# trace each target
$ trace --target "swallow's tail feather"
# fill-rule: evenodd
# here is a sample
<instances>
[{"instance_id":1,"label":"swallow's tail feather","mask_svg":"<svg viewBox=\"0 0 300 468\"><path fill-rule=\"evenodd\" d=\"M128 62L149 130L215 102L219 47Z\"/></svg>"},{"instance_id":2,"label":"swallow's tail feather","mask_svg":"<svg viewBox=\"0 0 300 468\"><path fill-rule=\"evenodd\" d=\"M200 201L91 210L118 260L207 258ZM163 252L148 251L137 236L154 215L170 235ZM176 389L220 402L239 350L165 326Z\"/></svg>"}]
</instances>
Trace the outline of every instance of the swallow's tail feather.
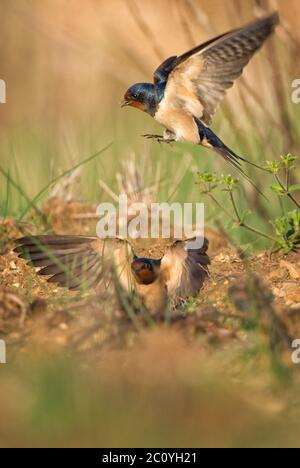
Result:
<instances>
[{"instance_id":1,"label":"swallow's tail feather","mask_svg":"<svg viewBox=\"0 0 300 468\"><path fill-rule=\"evenodd\" d=\"M199 119L195 119L198 127L200 139L202 145L213 149L219 154L235 168L255 189L257 192L265 198L265 196L248 175L246 174L241 165L241 161L251 165L262 170L266 170L265 169L255 164L240 156L235 153L221 141L219 137L209 128L204 125Z\"/></svg>"},{"instance_id":2,"label":"swallow's tail feather","mask_svg":"<svg viewBox=\"0 0 300 468\"><path fill-rule=\"evenodd\" d=\"M37 274L49 276L48 282L55 283L73 290L85 288L92 288L96 286L100 279L102 272L102 265L101 258L93 247L96 238L76 236L55 236L39 236L25 237L17 240L15 251L20 257L30 262L32 266L41 268Z\"/></svg>"}]
</instances>

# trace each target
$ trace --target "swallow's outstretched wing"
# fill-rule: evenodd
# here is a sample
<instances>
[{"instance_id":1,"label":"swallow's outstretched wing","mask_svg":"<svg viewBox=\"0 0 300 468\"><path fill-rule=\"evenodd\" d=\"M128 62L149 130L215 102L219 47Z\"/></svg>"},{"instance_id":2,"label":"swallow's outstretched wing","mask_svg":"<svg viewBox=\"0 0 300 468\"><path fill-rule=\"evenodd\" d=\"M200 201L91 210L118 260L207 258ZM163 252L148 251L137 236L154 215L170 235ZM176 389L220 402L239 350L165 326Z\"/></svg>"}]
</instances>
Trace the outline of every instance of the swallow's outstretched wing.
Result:
<instances>
[{"instance_id":1,"label":"swallow's outstretched wing","mask_svg":"<svg viewBox=\"0 0 300 468\"><path fill-rule=\"evenodd\" d=\"M119 280L122 285L126 290L130 290L132 281L132 276L130 270L130 264L134 254L130 244L126 241L116 238L103 240L96 237L47 235L45 236L30 236L21 238L16 241L17 246L14 251L22 258L29 261L32 266L39 268L38 274L48 276L48 282L54 283L72 290L78 290L84 288L90 289L97 288L105 277L105 274L113 268L117 272Z\"/></svg>"},{"instance_id":2,"label":"swallow's outstretched wing","mask_svg":"<svg viewBox=\"0 0 300 468\"><path fill-rule=\"evenodd\" d=\"M154 75L154 84L164 86L164 100L174 108L184 108L187 112L196 117L209 126L218 105L222 100L227 90L233 86L234 80L238 78L251 58L260 48L273 31L279 20L278 13L252 23L240 29L234 30L213 39L189 51L178 57L170 57L157 69Z\"/></svg>"},{"instance_id":3,"label":"swallow's outstretched wing","mask_svg":"<svg viewBox=\"0 0 300 468\"><path fill-rule=\"evenodd\" d=\"M16 246L14 250L20 258L27 260L34 267L39 269L36 273L47 277L47 281L74 290L96 289L102 283L106 284L108 279L114 273L120 285L128 292L136 292L150 312L157 313L163 312L167 306L168 298L185 297L197 294L201 287L207 274L208 257L206 253L207 247L207 240L202 248L193 250L189 249L187 242L178 241L171 245L161 260L141 259L137 258L130 244L125 240L115 238L102 240L96 237L48 235L44 236L29 236L16 240ZM143 263L155 263L155 272L151 270L154 275L153 281L137 282L132 272L132 264Z\"/></svg>"},{"instance_id":4,"label":"swallow's outstretched wing","mask_svg":"<svg viewBox=\"0 0 300 468\"><path fill-rule=\"evenodd\" d=\"M202 248L195 245L195 239L190 239L185 241L177 241L170 246L161 261L161 271L167 287L168 295L172 298L181 297L179 298L184 298L197 295L208 275L208 266L210 262L207 252L208 246L208 242L205 238Z\"/></svg>"}]
</instances>

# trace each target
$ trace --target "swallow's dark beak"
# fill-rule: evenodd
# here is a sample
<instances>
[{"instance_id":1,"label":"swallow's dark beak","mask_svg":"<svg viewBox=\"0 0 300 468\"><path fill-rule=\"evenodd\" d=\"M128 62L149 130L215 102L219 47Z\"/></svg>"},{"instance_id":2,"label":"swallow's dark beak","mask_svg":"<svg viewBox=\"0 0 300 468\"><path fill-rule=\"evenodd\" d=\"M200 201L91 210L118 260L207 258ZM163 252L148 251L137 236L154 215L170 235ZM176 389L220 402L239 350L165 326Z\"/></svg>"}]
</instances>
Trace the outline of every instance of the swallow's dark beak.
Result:
<instances>
[{"instance_id":1,"label":"swallow's dark beak","mask_svg":"<svg viewBox=\"0 0 300 468\"><path fill-rule=\"evenodd\" d=\"M130 103L131 102L125 99L121 102L121 108L123 108L129 105Z\"/></svg>"}]
</instances>

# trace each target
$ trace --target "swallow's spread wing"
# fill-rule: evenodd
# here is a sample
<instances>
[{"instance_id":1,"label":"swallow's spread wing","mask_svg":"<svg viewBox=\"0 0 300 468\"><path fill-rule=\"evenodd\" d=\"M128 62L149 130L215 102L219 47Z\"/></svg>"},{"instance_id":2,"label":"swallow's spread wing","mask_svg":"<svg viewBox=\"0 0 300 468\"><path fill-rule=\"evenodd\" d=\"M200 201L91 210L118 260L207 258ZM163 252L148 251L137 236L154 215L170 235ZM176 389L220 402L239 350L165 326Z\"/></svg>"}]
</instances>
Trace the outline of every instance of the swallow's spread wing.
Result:
<instances>
[{"instance_id":1,"label":"swallow's spread wing","mask_svg":"<svg viewBox=\"0 0 300 468\"><path fill-rule=\"evenodd\" d=\"M177 241L171 245L164 256L161 261L161 269L167 288L169 296L174 298L179 297L183 298L196 295L201 288L208 274L208 266L210 262L207 252L208 246L208 242L205 238L204 245L200 248L194 248L192 244L189 248L189 243L194 242L196 239L192 239L185 241Z\"/></svg>"},{"instance_id":2,"label":"swallow's spread wing","mask_svg":"<svg viewBox=\"0 0 300 468\"><path fill-rule=\"evenodd\" d=\"M92 289L97 287L105 277L105 274L113 268L117 273L119 280L123 287L129 290L132 282L132 276L130 270L130 265L133 254L131 247L127 242L120 239L110 239L102 240L96 237L72 236L47 236L25 237L17 240L15 251L20 257L27 260L35 267L41 268L38 272L39 275L49 276L48 282L55 283L73 290L85 288Z\"/></svg>"},{"instance_id":3,"label":"swallow's spread wing","mask_svg":"<svg viewBox=\"0 0 300 468\"><path fill-rule=\"evenodd\" d=\"M156 71L154 75L154 84L165 83L164 98L173 107L183 108L189 113L202 120L205 124L210 125L218 104L222 101L227 90L233 86L234 80L238 78L251 58L273 31L279 21L278 14L273 15L250 24L240 29L234 30L213 39L197 47L178 57L171 57L162 64Z\"/></svg>"}]
</instances>

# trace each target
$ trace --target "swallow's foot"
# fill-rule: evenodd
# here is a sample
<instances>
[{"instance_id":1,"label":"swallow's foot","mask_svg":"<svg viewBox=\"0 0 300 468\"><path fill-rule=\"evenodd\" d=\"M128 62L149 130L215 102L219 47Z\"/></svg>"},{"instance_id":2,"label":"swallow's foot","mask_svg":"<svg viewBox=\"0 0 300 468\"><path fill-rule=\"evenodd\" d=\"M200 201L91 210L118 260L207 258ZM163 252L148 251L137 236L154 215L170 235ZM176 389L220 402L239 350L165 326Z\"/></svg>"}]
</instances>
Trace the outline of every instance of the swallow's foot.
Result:
<instances>
[{"instance_id":1,"label":"swallow's foot","mask_svg":"<svg viewBox=\"0 0 300 468\"><path fill-rule=\"evenodd\" d=\"M170 144L175 141L174 139L164 138L164 136L162 135L150 134L141 135L144 137L144 138L149 139L154 139L159 143L165 143Z\"/></svg>"},{"instance_id":2,"label":"swallow's foot","mask_svg":"<svg viewBox=\"0 0 300 468\"><path fill-rule=\"evenodd\" d=\"M145 134L141 136L147 139L163 139L163 136L162 135L154 134Z\"/></svg>"}]
</instances>

